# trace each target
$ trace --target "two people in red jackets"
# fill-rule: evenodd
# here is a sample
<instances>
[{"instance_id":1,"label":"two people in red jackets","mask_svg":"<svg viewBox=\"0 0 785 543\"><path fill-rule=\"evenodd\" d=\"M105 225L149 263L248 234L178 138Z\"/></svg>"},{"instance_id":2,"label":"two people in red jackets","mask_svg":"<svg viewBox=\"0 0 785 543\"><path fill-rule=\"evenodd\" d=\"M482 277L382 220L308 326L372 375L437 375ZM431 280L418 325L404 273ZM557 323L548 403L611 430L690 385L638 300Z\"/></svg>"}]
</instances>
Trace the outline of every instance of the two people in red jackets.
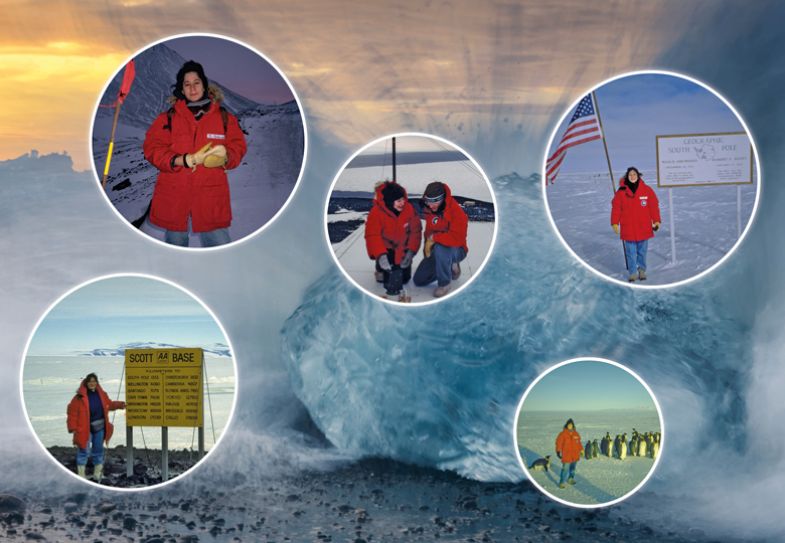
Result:
<instances>
[{"instance_id":1,"label":"two people in red jackets","mask_svg":"<svg viewBox=\"0 0 785 543\"><path fill-rule=\"evenodd\" d=\"M574 422L570 417L565 424L562 431L558 434L555 444L555 451L562 463L562 467L559 485L560 488L565 488L565 479L568 484L575 485L575 477L577 463L580 459L583 448L580 435L577 431Z\"/></svg>"},{"instance_id":2,"label":"two people in red jackets","mask_svg":"<svg viewBox=\"0 0 785 543\"><path fill-rule=\"evenodd\" d=\"M408 199L407 191L395 181L385 181L377 186L375 198L365 226L366 249L370 258L376 261L376 280L384 284L387 297L398 297L398 301L409 301L403 289L412 277L412 262L422 243L422 232L421 219ZM424 246L424 256L413 275L415 286L425 286L437 281L434 297L441 297L449 293L451 281L458 279L461 272L459 263L464 259L468 251L467 241L468 216L452 196L449 186L441 182L432 182L427 186L422 199L422 214L425 221Z\"/></svg>"},{"instance_id":3,"label":"two people in red jackets","mask_svg":"<svg viewBox=\"0 0 785 543\"><path fill-rule=\"evenodd\" d=\"M108 444L113 432L113 426L109 419L109 412L118 409L125 409L126 405L124 401L111 401L100 385L96 373L90 373L82 381L75 395L68 405L67 410L67 429L73 436L73 442L77 449L76 460L77 472L80 477L86 478L86 467L88 458L92 458L93 470L93 478L96 482L100 482L103 475L104 457L104 443Z\"/></svg>"},{"instance_id":4,"label":"two people in red jackets","mask_svg":"<svg viewBox=\"0 0 785 543\"><path fill-rule=\"evenodd\" d=\"M652 188L646 184L637 168L630 166L622 179L612 201L611 224L614 231L623 241L628 277L629 282L646 280L646 264L648 241L660 227L661 219L658 199Z\"/></svg>"},{"instance_id":5,"label":"two people in red jackets","mask_svg":"<svg viewBox=\"0 0 785 543\"><path fill-rule=\"evenodd\" d=\"M153 224L165 230L165 241L172 245L189 246L189 230L199 234L203 248L230 243L229 228L232 218L229 186L226 171L237 167L246 153L246 142L237 118L222 107L223 94L217 86L210 84L201 65L192 60L185 63L178 71L172 97L173 106L156 118L146 133L143 149L145 158L159 170L150 208L149 220Z\"/></svg>"}]
</instances>

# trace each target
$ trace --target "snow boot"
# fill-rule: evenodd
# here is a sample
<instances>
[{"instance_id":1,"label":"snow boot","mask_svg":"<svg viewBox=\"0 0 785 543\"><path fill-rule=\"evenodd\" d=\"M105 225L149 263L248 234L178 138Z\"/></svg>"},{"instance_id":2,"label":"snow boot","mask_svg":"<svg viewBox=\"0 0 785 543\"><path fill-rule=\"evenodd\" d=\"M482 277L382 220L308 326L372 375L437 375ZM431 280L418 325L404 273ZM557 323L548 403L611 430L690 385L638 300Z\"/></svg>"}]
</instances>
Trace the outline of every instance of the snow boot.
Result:
<instances>
[{"instance_id":1,"label":"snow boot","mask_svg":"<svg viewBox=\"0 0 785 543\"><path fill-rule=\"evenodd\" d=\"M631 274L630 276L629 274L628 281L631 283L635 282L638 278L638 274Z\"/></svg>"},{"instance_id":2,"label":"snow boot","mask_svg":"<svg viewBox=\"0 0 785 543\"><path fill-rule=\"evenodd\" d=\"M576 480L575 482L574 478L569 478L568 480L568 484L573 485L577 484L576 483Z\"/></svg>"},{"instance_id":3,"label":"snow boot","mask_svg":"<svg viewBox=\"0 0 785 543\"><path fill-rule=\"evenodd\" d=\"M560 483L559 486L560 490L561 489L567 488L566 487L565 483Z\"/></svg>"},{"instance_id":4,"label":"snow boot","mask_svg":"<svg viewBox=\"0 0 785 543\"><path fill-rule=\"evenodd\" d=\"M86 465L77 465L77 473L79 477L87 479L86 478Z\"/></svg>"},{"instance_id":5,"label":"snow boot","mask_svg":"<svg viewBox=\"0 0 785 543\"><path fill-rule=\"evenodd\" d=\"M100 483L102 479L103 473L103 464L97 464L94 468L93 478L96 482Z\"/></svg>"},{"instance_id":6,"label":"snow boot","mask_svg":"<svg viewBox=\"0 0 785 543\"><path fill-rule=\"evenodd\" d=\"M394 268L388 273L387 281L384 285L386 290L387 297L398 297L402 291L403 285L403 270L400 268Z\"/></svg>"},{"instance_id":7,"label":"snow boot","mask_svg":"<svg viewBox=\"0 0 785 543\"><path fill-rule=\"evenodd\" d=\"M638 279L641 281L643 281L647 279L647 277L646 273L644 269L639 269L638 272Z\"/></svg>"},{"instance_id":8,"label":"snow boot","mask_svg":"<svg viewBox=\"0 0 785 543\"><path fill-rule=\"evenodd\" d=\"M451 288L449 284L444 286L439 286L434 290L433 295L434 297L439 298L443 297L447 294L448 294Z\"/></svg>"},{"instance_id":9,"label":"snow boot","mask_svg":"<svg viewBox=\"0 0 785 543\"><path fill-rule=\"evenodd\" d=\"M460 264L457 262L453 262L451 268L452 276L452 280L456 280L460 277L461 273L461 271Z\"/></svg>"}]
</instances>

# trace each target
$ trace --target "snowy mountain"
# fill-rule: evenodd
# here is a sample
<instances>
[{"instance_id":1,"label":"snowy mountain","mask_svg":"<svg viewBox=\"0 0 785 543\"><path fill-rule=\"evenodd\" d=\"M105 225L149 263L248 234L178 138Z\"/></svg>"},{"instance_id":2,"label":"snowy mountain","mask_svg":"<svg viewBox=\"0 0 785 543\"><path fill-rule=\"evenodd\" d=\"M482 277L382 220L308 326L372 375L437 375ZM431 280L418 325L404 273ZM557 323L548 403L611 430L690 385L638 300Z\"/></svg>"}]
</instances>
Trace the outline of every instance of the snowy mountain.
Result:
<instances>
[{"instance_id":1,"label":"snowy mountain","mask_svg":"<svg viewBox=\"0 0 785 543\"><path fill-rule=\"evenodd\" d=\"M90 350L76 353L83 356L124 356L126 349L155 349L178 348L186 348L191 346L176 345L156 342L131 342L112 348L94 348ZM231 357L231 352L228 345L217 343L211 347L201 346L205 353L215 356L224 357Z\"/></svg>"},{"instance_id":2,"label":"snowy mountain","mask_svg":"<svg viewBox=\"0 0 785 543\"><path fill-rule=\"evenodd\" d=\"M172 96L172 90L177 72L187 60L164 44L158 44L139 54L135 59L136 76L130 92L121 108L119 119L120 123L146 130L157 115L169 108L167 98ZM218 85L223 91L225 96L224 107L234 114L239 114L260 104L234 92L217 81L211 79L209 83ZM123 76L123 69L120 69L108 86L99 103L103 106L112 105L118 94ZM110 107L99 107L97 117L111 119L115 110Z\"/></svg>"}]
</instances>

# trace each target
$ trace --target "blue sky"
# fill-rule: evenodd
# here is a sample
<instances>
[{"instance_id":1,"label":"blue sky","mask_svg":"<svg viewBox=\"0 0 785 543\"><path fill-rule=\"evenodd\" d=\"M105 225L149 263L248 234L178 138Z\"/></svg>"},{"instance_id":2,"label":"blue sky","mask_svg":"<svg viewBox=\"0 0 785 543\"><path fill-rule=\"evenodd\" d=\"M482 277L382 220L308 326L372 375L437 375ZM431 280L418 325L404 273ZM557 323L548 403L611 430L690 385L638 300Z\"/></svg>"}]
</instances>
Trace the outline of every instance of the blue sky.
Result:
<instances>
[{"instance_id":1,"label":"blue sky","mask_svg":"<svg viewBox=\"0 0 785 543\"><path fill-rule=\"evenodd\" d=\"M536 384L527 397L522 412L543 411L586 411L608 409L655 409L655 405L648 392L633 375L622 369L611 364L593 361L581 361L563 366L548 374Z\"/></svg>"},{"instance_id":2,"label":"blue sky","mask_svg":"<svg viewBox=\"0 0 785 543\"><path fill-rule=\"evenodd\" d=\"M730 109L718 98L703 87L683 78L661 74L642 74L627 77L608 83L595 91L615 177L620 178L628 166L651 170L656 167L655 135L743 131L743 127ZM570 149L560 172L608 171L601 139ZM560 126L549 153L553 152L572 115L573 109Z\"/></svg>"},{"instance_id":3,"label":"blue sky","mask_svg":"<svg viewBox=\"0 0 785 543\"><path fill-rule=\"evenodd\" d=\"M28 354L33 355L65 355L95 348L113 348L129 342L146 341L198 346L210 346L216 343L227 343L220 329L208 312L194 299L184 292L163 282L141 277L115 277L89 284L74 292L60 302L45 318L35 333Z\"/></svg>"}]
</instances>

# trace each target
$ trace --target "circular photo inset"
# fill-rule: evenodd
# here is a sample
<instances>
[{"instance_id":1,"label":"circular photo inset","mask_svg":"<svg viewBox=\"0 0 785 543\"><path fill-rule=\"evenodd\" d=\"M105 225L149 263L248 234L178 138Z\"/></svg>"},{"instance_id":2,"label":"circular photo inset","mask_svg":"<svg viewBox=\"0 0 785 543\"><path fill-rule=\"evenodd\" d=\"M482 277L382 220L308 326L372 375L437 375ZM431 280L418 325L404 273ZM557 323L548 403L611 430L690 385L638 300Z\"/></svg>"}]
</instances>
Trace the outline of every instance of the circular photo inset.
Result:
<instances>
[{"instance_id":1,"label":"circular photo inset","mask_svg":"<svg viewBox=\"0 0 785 543\"><path fill-rule=\"evenodd\" d=\"M583 358L566 361L551 368L537 378L528 388L520 401L516 415L514 434L519 463L532 483L548 496L566 505L586 508L608 506L625 499L641 488L653 472L659 460L663 441L663 424L660 408L651 390L636 374L618 363L599 358Z\"/></svg>"},{"instance_id":2,"label":"circular photo inset","mask_svg":"<svg viewBox=\"0 0 785 543\"><path fill-rule=\"evenodd\" d=\"M27 344L20 383L25 411L36 439L55 461L67 471L85 482L123 490L142 489L164 484L188 472L210 453L220 440L232 416L236 395L236 368L230 344L220 323L205 305L184 289L161 279L139 275L118 275L99 278L74 288L54 303L40 320Z\"/></svg>"},{"instance_id":3,"label":"circular photo inset","mask_svg":"<svg viewBox=\"0 0 785 543\"><path fill-rule=\"evenodd\" d=\"M674 286L700 277L720 265L735 249L748 231L758 204L760 169L754 143L745 123L726 99L704 84L684 76L665 72L636 72L606 81L582 96L566 113L553 132L544 161L544 198L553 225L565 246L584 264L603 278L635 287Z\"/></svg>"},{"instance_id":4,"label":"circular photo inset","mask_svg":"<svg viewBox=\"0 0 785 543\"><path fill-rule=\"evenodd\" d=\"M326 208L326 233L333 256L341 270L352 283L371 296L395 304L424 304L434 302L457 293L475 278L487 261L495 240L497 224L495 197L488 178L474 159L454 144L436 136L416 133L405 133L383 137L370 143L358 151L347 161L334 179Z\"/></svg>"},{"instance_id":5,"label":"circular photo inset","mask_svg":"<svg viewBox=\"0 0 785 543\"><path fill-rule=\"evenodd\" d=\"M305 120L297 95L283 73L262 54L236 40L212 35L182 35L161 40L137 53L109 80L96 108L92 129L91 148L94 170L104 193L117 213L133 228L158 241L177 247L218 247L242 240L263 229L281 212L291 198L302 175L307 147Z\"/></svg>"}]
</instances>

